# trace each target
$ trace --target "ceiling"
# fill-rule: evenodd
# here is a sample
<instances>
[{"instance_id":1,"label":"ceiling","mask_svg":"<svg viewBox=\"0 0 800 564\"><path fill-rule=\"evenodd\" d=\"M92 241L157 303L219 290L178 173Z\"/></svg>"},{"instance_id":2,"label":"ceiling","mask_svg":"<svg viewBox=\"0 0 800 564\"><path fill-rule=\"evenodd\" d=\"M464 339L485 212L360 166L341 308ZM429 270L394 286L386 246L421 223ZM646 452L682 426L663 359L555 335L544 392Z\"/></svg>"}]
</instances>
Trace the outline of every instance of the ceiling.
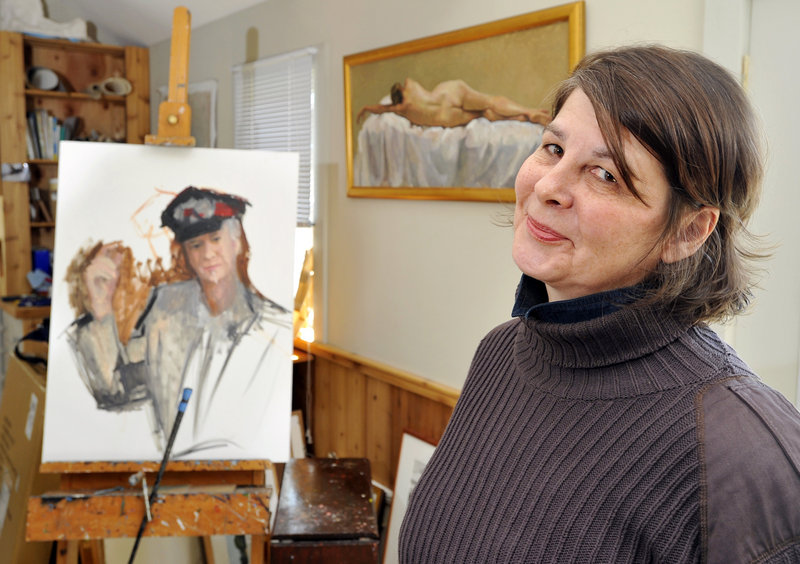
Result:
<instances>
[{"instance_id":1,"label":"ceiling","mask_svg":"<svg viewBox=\"0 0 800 564\"><path fill-rule=\"evenodd\" d=\"M121 44L149 46L167 39L171 36L172 19L175 7L182 5L189 10L191 18L191 27L196 28L264 1L265 0L185 0L179 4L162 0L66 0L71 4L72 11L85 20L92 23L103 33L117 38Z\"/></svg>"}]
</instances>

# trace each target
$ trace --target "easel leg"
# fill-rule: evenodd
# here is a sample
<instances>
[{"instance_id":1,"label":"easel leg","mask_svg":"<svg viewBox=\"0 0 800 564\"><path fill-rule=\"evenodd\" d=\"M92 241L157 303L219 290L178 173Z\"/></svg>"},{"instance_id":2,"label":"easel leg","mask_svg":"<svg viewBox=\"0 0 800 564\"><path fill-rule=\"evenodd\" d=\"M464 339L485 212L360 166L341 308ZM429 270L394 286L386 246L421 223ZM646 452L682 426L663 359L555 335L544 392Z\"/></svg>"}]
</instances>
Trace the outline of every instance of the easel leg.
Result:
<instances>
[{"instance_id":1,"label":"easel leg","mask_svg":"<svg viewBox=\"0 0 800 564\"><path fill-rule=\"evenodd\" d=\"M95 540L79 541L79 554L81 564L105 564L104 547L102 540L97 539Z\"/></svg>"},{"instance_id":2,"label":"easel leg","mask_svg":"<svg viewBox=\"0 0 800 564\"><path fill-rule=\"evenodd\" d=\"M266 535L251 535L251 555L250 564L265 564Z\"/></svg>"},{"instance_id":3,"label":"easel leg","mask_svg":"<svg viewBox=\"0 0 800 564\"><path fill-rule=\"evenodd\" d=\"M78 541L73 541L62 540L57 541L56 558L56 564L78 564Z\"/></svg>"},{"instance_id":4,"label":"easel leg","mask_svg":"<svg viewBox=\"0 0 800 564\"><path fill-rule=\"evenodd\" d=\"M205 561L205 564L215 564L215 560L210 536L202 536L202 544Z\"/></svg>"}]
</instances>

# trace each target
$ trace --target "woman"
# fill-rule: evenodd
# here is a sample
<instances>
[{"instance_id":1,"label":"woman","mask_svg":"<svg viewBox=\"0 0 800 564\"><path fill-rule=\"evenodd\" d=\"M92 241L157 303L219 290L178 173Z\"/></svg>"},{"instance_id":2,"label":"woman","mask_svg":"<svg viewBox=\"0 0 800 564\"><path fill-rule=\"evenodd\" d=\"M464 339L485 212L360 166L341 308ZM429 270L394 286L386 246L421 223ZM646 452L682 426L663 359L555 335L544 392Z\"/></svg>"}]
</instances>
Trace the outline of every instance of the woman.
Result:
<instances>
[{"instance_id":1,"label":"woman","mask_svg":"<svg viewBox=\"0 0 800 564\"><path fill-rule=\"evenodd\" d=\"M753 113L740 87L723 69L699 55L652 46L619 49L588 56L556 93L553 122L546 127L541 145L517 174L513 258L523 273L514 310L515 319L493 330L481 343L449 426L413 494L401 533L400 552L402 562L774 562L800 562L800 415L781 395L766 386L705 323L738 313L749 303L751 279L746 261L756 256L746 245L748 234L744 226L758 200L762 163Z\"/></svg>"}]
</instances>

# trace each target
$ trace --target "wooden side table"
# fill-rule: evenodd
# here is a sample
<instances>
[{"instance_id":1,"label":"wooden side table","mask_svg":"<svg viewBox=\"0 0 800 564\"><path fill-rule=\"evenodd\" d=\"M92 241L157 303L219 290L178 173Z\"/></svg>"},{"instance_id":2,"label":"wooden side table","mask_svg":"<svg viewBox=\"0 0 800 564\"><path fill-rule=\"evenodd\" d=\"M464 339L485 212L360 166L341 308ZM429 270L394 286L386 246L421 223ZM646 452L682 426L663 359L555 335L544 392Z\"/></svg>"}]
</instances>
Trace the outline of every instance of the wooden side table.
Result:
<instances>
[{"instance_id":1,"label":"wooden side table","mask_svg":"<svg viewBox=\"0 0 800 564\"><path fill-rule=\"evenodd\" d=\"M364 458L336 459L322 458L291 459L285 466L271 545L271 563L276 564L291 563L298 564L345 562L353 564L377 564L379 556L379 537L376 518L372 501L370 462Z\"/></svg>"}]
</instances>

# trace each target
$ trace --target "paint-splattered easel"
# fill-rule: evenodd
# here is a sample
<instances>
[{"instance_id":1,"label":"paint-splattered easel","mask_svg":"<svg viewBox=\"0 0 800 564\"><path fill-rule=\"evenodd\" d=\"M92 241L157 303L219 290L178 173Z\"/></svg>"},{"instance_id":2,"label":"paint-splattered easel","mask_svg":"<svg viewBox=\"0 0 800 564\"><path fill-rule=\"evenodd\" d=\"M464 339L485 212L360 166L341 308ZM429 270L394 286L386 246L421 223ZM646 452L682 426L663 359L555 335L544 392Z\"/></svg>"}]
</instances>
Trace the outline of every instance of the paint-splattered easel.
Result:
<instances>
[{"instance_id":1,"label":"paint-splattered easel","mask_svg":"<svg viewBox=\"0 0 800 564\"><path fill-rule=\"evenodd\" d=\"M153 485L160 462L48 462L41 465L40 472L60 474L61 491L28 498L26 541L58 541L56 562L77 564L79 553L83 564L100 564L104 563L103 538L136 537L143 518L148 511L153 515L144 532L145 536L203 536L207 562L213 564L209 536L214 535L252 535L250 563L262 564L265 560L270 523L270 497L278 494L264 484L267 472L275 476L271 462L264 460L241 461L175 461L167 463L161 483L166 489L159 491L154 503L146 508L146 495L137 483ZM174 10L172 34L168 99L159 105L158 135L146 135L145 144L194 147L196 141L191 135L191 109L188 103L188 74L190 27L190 14L184 6Z\"/></svg>"},{"instance_id":2,"label":"paint-splattered easel","mask_svg":"<svg viewBox=\"0 0 800 564\"><path fill-rule=\"evenodd\" d=\"M171 43L170 62L170 71L167 100L160 103L158 118L158 135L145 135L145 143L152 145L164 145L195 146L195 138L191 136L191 108L188 102L188 78L190 31L190 15L186 7L177 7L174 12Z\"/></svg>"}]
</instances>

